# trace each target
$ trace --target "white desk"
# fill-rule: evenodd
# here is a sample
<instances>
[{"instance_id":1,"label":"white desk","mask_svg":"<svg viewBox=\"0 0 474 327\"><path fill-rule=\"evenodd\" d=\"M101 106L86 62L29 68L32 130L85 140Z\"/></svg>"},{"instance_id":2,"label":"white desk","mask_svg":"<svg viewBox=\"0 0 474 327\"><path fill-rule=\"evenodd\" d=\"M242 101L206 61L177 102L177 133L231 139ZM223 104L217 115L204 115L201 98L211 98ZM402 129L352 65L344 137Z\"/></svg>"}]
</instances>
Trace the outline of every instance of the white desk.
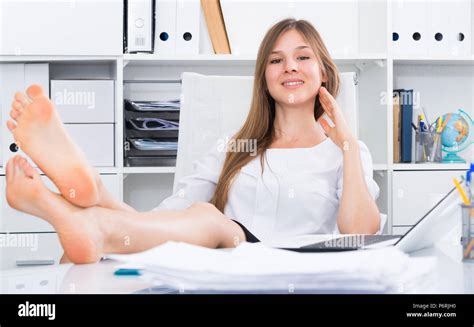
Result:
<instances>
[{"instance_id":1,"label":"white desk","mask_svg":"<svg viewBox=\"0 0 474 327\"><path fill-rule=\"evenodd\" d=\"M131 293L140 291L148 293L152 283L146 280L146 276L117 276L113 274L118 263L109 259L95 264L80 265L64 264L52 266L17 268L0 272L0 293L41 293L45 294L58 293ZM453 242L444 242L435 247L419 251L412 254L414 256L437 256L437 265L429 279L433 281L429 285L416 291L416 293L456 293L474 293L474 263L461 262L461 247Z\"/></svg>"}]
</instances>

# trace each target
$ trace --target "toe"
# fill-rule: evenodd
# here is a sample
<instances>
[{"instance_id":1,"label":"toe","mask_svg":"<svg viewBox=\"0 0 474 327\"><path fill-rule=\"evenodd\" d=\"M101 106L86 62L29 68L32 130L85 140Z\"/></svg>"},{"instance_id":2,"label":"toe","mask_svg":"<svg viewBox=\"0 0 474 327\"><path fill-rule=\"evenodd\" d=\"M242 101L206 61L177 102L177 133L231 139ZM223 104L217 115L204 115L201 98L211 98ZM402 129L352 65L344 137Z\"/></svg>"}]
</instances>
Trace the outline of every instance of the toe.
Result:
<instances>
[{"instance_id":1,"label":"toe","mask_svg":"<svg viewBox=\"0 0 474 327\"><path fill-rule=\"evenodd\" d=\"M7 122L7 126L10 131L13 132L15 130L16 126L16 125L12 120L8 120Z\"/></svg>"},{"instance_id":2,"label":"toe","mask_svg":"<svg viewBox=\"0 0 474 327\"><path fill-rule=\"evenodd\" d=\"M6 167L7 183L11 183L13 181L14 175L14 169L13 162L14 158L11 158L7 163Z\"/></svg>"},{"instance_id":3,"label":"toe","mask_svg":"<svg viewBox=\"0 0 474 327\"><path fill-rule=\"evenodd\" d=\"M22 103L15 99L12 104L12 107L17 110L19 111L24 108L23 107Z\"/></svg>"},{"instance_id":4,"label":"toe","mask_svg":"<svg viewBox=\"0 0 474 327\"><path fill-rule=\"evenodd\" d=\"M20 172L20 168L18 164L20 157L21 156L16 155L13 159L13 168L14 172L13 175L14 177L20 175L21 171Z\"/></svg>"},{"instance_id":5,"label":"toe","mask_svg":"<svg viewBox=\"0 0 474 327\"><path fill-rule=\"evenodd\" d=\"M18 110L14 109L13 108L10 112L10 117L16 121L19 116L20 115Z\"/></svg>"},{"instance_id":6,"label":"toe","mask_svg":"<svg viewBox=\"0 0 474 327\"><path fill-rule=\"evenodd\" d=\"M42 87L36 84L32 84L34 85L29 86L26 92L29 98L34 99L38 97L42 97L43 96L43 92Z\"/></svg>"},{"instance_id":7,"label":"toe","mask_svg":"<svg viewBox=\"0 0 474 327\"><path fill-rule=\"evenodd\" d=\"M18 160L18 163L17 163L20 168L23 168L23 165L28 162L26 160L24 157L20 157Z\"/></svg>"},{"instance_id":8,"label":"toe","mask_svg":"<svg viewBox=\"0 0 474 327\"><path fill-rule=\"evenodd\" d=\"M36 176L40 175L39 174L35 169L35 168L30 165L28 161L25 160L25 164L24 162L22 166L24 172L28 177L33 178Z\"/></svg>"},{"instance_id":9,"label":"toe","mask_svg":"<svg viewBox=\"0 0 474 327\"><path fill-rule=\"evenodd\" d=\"M20 103L21 103L22 106L27 106L29 103L30 102L26 96L21 92L16 92L15 95L14 99Z\"/></svg>"},{"instance_id":10,"label":"toe","mask_svg":"<svg viewBox=\"0 0 474 327\"><path fill-rule=\"evenodd\" d=\"M15 100L21 103L23 100L24 96L22 92L15 92L14 99Z\"/></svg>"}]
</instances>

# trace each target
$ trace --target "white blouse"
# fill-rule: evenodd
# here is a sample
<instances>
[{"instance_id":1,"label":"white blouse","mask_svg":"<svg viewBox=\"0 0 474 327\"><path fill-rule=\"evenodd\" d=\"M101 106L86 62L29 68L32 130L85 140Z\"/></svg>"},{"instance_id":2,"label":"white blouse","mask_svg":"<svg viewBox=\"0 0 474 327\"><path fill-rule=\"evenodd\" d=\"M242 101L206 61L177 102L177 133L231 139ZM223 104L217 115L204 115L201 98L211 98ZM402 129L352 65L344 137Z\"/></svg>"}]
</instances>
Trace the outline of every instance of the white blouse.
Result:
<instances>
[{"instance_id":1,"label":"white blouse","mask_svg":"<svg viewBox=\"0 0 474 327\"><path fill-rule=\"evenodd\" d=\"M243 167L232 184L224 211L225 215L241 223L261 241L267 241L278 238L309 234L330 234L338 231L336 221L343 185L343 157L341 149L328 138L319 144L309 148L267 149L264 171L262 175L259 155ZM225 152L218 152L217 148L194 163L194 173L179 181L176 193L163 201L155 210L168 209L185 209L195 202L209 202L213 195L225 157ZM369 192L375 200L379 194L379 188L373 179L373 171L371 154L365 144L359 140L361 164Z\"/></svg>"}]
</instances>

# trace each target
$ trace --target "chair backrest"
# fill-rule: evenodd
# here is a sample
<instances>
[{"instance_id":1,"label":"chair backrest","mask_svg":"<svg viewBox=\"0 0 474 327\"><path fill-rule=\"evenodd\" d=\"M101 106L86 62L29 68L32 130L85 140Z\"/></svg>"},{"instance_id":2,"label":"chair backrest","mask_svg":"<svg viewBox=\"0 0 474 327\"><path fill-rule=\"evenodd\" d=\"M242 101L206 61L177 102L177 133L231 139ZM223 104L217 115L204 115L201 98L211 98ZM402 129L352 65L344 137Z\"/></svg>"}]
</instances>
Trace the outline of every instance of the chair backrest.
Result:
<instances>
[{"instance_id":1,"label":"chair backrest","mask_svg":"<svg viewBox=\"0 0 474 327\"><path fill-rule=\"evenodd\" d=\"M177 160L174 182L174 193L178 181L183 177L192 173L194 161L207 152L221 140L231 137L243 124L249 112L251 101L254 76L212 76L186 72L181 75L182 83L182 92ZM357 96L357 73L340 73L341 85L341 91L337 98L338 103L343 111L350 127L357 137L358 133Z\"/></svg>"},{"instance_id":2,"label":"chair backrest","mask_svg":"<svg viewBox=\"0 0 474 327\"><path fill-rule=\"evenodd\" d=\"M388 218L386 214L380 213L380 226L379 231L375 234L384 234L384 232L385 226L387 222L387 218Z\"/></svg>"}]
</instances>

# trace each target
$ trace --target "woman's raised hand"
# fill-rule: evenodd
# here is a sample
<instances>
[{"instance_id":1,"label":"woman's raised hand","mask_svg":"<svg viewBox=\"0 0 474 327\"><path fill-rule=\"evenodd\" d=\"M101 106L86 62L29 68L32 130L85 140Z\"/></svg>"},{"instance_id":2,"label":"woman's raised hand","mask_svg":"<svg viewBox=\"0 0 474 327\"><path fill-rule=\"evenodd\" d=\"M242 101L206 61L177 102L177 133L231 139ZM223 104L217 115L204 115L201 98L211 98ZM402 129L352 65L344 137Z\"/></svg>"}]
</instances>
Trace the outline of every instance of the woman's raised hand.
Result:
<instances>
[{"instance_id":1,"label":"woman's raised hand","mask_svg":"<svg viewBox=\"0 0 474 327\"><path fill-rule=\"evenodd\" d=\"M334 124L336 126L331 127L325 118L321 117L319 121L323 129L330 139L343 150L351 143L356 142L356 140L349 128L342 112L333 96L329 93L325 87L321 86L319 92L319 96L320 102L325 112Z\"/></svg>"}]
</instances>

